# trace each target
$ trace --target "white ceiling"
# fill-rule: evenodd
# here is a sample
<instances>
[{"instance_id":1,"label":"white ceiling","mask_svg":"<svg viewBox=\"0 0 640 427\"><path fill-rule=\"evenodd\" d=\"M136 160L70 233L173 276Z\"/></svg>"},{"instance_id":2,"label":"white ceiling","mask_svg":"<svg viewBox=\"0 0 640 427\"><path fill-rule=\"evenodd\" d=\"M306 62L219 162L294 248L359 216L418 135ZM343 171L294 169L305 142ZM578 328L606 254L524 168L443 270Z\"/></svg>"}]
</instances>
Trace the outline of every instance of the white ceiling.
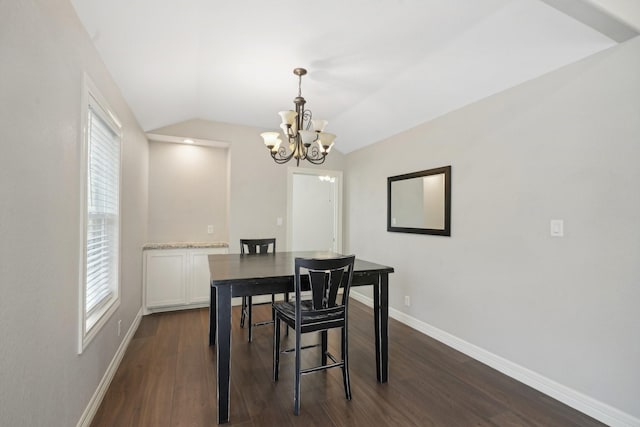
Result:
<instances>
[{"instance_id":1,"label":"white ceiling","mask_svg":"<svg viewBox=\"0 0 640 427\"><path fill-rule=\"evenodd\" d=\"M443 114L615 45L616 34L603 35L603 29L574 14L589 26L551 6L559 0L327 0L308 2L292 0L109 0L71 0L76 12L145 132L195 118L277 129L279 124L278 110L292 109L298 83L291 70L296 67L306 67L310 73L302 79L302 93L315 117L329 120L327 131L337 133L336 148L345 153L375 142ZM562 0L566 3L582 4L582 0Z\"/></svg>"}]
</instances>

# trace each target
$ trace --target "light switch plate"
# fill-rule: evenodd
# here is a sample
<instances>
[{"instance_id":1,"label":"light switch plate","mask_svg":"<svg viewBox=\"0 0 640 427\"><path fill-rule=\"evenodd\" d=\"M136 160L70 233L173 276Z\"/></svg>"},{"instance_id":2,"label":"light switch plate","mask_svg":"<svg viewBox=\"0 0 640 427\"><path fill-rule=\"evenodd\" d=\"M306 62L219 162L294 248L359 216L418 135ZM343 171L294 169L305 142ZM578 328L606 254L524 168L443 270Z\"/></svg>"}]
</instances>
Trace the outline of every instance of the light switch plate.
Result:
<instances>
[{"instance_id":1,"label":"light switch plate","mask_svg":"<svg viewBox=\"0 0 640 427\"><path fill-rule=\"evenodd\" d=\"M553 237L563 237L564 235L564 227L563 220L561 219L552 219L550 222L550 235Z\"/></svg>"}]
</instances>

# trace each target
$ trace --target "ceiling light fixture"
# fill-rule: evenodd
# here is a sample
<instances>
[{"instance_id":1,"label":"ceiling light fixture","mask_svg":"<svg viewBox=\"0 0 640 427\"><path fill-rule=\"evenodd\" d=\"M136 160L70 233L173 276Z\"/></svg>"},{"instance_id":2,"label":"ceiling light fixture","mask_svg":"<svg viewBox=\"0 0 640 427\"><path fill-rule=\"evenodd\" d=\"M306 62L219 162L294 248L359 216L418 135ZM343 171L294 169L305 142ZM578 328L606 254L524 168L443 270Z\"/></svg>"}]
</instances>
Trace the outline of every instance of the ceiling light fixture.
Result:
<instances>
[{"instance_id":1,"label":"ceiling light fixture","mask_svg":"<svg viewBox=\"0 0 640 427\"><path fill-rule=\"evenodd\" d=\"M295 158L297 167L301 160L306 160L313 164L322 164L333 146L336 135L323 132L328 122L324 120L312 120L312 112L303 108L306 102L301 93L301 84L302 76L308 73L305 68L294 68L293 73L299 77L298 95L294 100L295 110L282 111L278 113L282 117L282 122L280 126L289 145L288 149L282 145L281 132L263 132L261 136L272 157L277 164L283 164ZM314 130L309 130L310 126Z\"/></svg>"}]
</instances>

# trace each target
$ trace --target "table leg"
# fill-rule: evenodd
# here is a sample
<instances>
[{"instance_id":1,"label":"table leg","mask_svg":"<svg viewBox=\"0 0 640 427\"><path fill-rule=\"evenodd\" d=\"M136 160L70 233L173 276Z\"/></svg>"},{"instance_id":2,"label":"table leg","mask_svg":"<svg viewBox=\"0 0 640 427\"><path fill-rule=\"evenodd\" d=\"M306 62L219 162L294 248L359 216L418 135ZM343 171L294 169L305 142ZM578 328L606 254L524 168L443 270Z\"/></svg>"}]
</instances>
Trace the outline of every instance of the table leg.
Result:
<instances>
[{"instance_id":1,"label":"table leg","mask_svg":"<svg viewBox=\"0 0 640 427\"><path fill-rule=\"evenodd\" d=\"M231 339L231 286L222 286L216 288L217 294L217 377L217 392L218 424L229 422L230 404L229 397L230 397Z\"/></svg>"},{"instance_id":2,"label":"table leg","mask_svg":"<svg viewBox=\"0 0 640 427\"><path fill-rule=\"evenodd\" d=\"M217 308L216 299L216 289L212 286L210 286L210 293L209 316L209 346L215 345L216 339L216 306Z\"/></svg>"},{"instance_id":3,"label":"table leg","mask_svg":"<svg viewBox=\"0 0 640 427\"><path fill-rule=\"evenodd\" d=\"M376 372L378 382L383 383L387 382L388 378L388 273L381 273L378 280L374 285L374 312L375 334L376 358Z\"/></svg>"}]
</instances>

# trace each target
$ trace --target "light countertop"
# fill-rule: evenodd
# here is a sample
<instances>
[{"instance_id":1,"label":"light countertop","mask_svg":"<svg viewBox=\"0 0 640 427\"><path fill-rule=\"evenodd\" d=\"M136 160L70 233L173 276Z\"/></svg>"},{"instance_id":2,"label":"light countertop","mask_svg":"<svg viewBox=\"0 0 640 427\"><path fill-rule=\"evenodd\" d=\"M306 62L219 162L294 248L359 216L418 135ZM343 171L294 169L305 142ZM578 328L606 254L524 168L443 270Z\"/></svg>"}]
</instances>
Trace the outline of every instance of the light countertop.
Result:
<instances>
[{"instance_id":1,"label":"light countertop","mask_svg":"<svg viewBox=\"0 0 640 427\"><path fill-rule=\"evenodd\" d=\"M145 244L142 248L143 250L158 249L180 249L203 248L228 248L228 242L169 242L167 243L149 243Z\"/></svg>"}]
</instances>

